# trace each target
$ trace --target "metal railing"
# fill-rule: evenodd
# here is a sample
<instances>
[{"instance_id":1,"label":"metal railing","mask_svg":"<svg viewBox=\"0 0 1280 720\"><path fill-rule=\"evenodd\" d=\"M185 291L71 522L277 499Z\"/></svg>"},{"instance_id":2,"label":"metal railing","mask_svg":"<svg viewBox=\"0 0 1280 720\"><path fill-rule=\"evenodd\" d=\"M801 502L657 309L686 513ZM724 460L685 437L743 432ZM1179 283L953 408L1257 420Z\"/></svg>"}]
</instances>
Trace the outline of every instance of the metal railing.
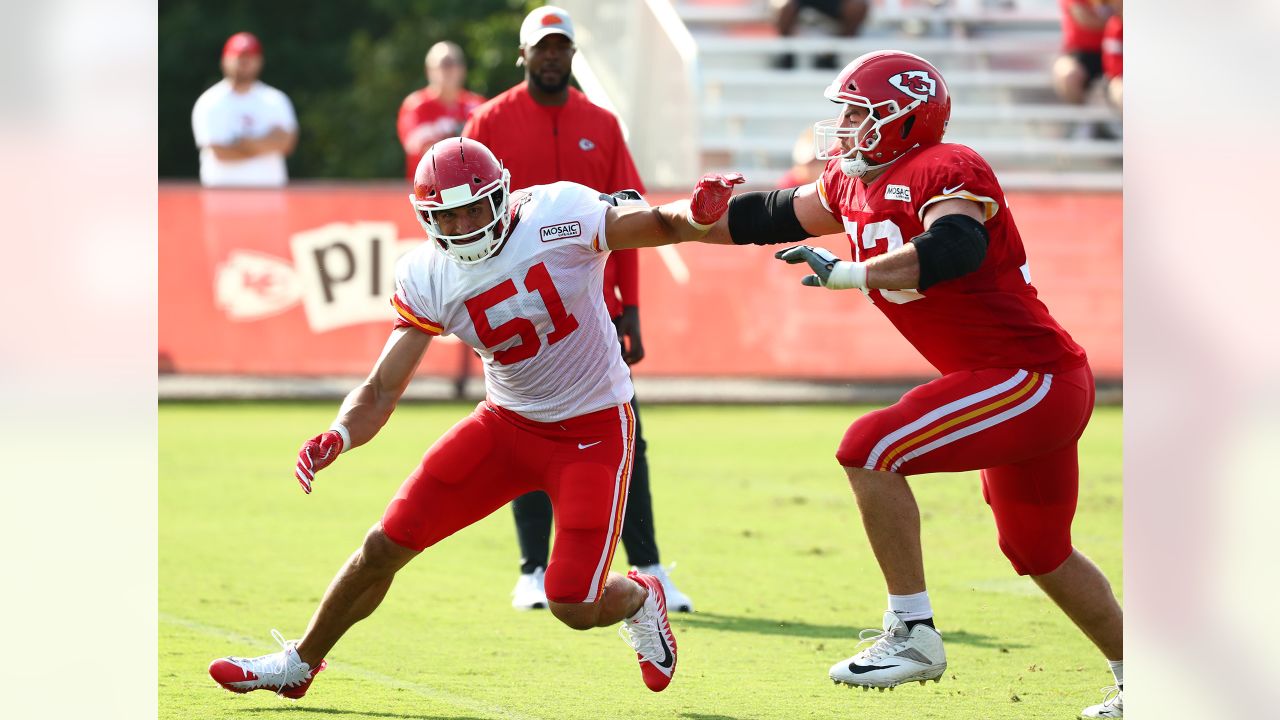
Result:
<instances>
[{"instance_id":1,"label":"metal railing","mask_svg":"<svg viewBox=\"0 0 1280 720\"><path fill-rule=\"evenodd\" d=\"M697 45L668 0L558 0L574 19L578 54L575 59L575 76L591 100L616 112L628 135L628 144L643 180L650 189L687 187L700 170L698 104L700 77Z\"/></svg>"}]
</instances>

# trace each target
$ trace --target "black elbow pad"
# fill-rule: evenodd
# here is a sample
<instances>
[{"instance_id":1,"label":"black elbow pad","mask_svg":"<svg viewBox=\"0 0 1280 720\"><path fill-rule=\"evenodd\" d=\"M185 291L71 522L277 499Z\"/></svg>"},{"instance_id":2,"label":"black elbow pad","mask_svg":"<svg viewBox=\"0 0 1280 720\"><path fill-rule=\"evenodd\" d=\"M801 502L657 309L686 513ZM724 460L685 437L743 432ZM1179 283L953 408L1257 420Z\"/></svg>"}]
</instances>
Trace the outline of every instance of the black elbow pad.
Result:
<instances>
[{"instance_id":1,"label":"black elbow pad","mask_svg":"<svg viewBox=\"0 0 1280 720\"><path fill-rule=\"evenodd\" d=\"M796 216L793 205L794 196L798 188L790 188L783 190L747 192L735 195L728 205L728 227L733 244L751 244L762 245L792 243L812 237L803 227Z\"/></svg>"},{"instance_id":2,"label":"black elbow pad","mask_svg":"<svg viewBox=\"0 0 1280 720\"><path fill-rule=\"evenodd\" d=\"M915 245L920 267L919 290L925 290L940 282L957 278L977 270L984 259L989 240L989 235L983 223L969 216L960 214L949 214L935 220L928 230L911 240Z\"/></svg>"}]
</instances>

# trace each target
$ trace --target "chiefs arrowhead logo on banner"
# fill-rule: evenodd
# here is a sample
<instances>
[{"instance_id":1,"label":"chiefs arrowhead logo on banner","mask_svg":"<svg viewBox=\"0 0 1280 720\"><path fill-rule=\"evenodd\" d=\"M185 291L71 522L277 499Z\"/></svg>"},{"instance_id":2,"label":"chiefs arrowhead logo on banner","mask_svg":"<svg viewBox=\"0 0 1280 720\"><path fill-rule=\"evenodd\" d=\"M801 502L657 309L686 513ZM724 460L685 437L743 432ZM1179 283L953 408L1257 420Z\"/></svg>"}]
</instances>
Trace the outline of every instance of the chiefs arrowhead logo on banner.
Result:
<instances>
[{"instance_id":1,"label":"chiefs arrowhead logo on banner","mask_svg":"<svg viewBox=\"0 0 1280 720\"><path fill-rule=\"evenodd\" d=\"M233 321L244 322L268 318L302 304L308 327L314 332L322 332L346 326L371 322L390 322L393 316L388 304L394 289L395 265L400 256L421 244L421 240L398 240L394 223L358 222L354 223L335 223L293 234L290 241L293 261L254 251L236 249L215 269L215 303Z\"/></svg>"},{"instance_id":2,"label":"chiefs arrowhead logo on banner","mask_svg":"<svg viewBox=\"0 0 1280 720\"><path fill-rule=\"evenodd\" d=\"M268 317L287 310L299 301L302 295L299 279L292 265L281 259L253 251L233 250L225 262L219 264L215 272L215 302L234 321L253 320Z\"/></svg>"}]
</instances>

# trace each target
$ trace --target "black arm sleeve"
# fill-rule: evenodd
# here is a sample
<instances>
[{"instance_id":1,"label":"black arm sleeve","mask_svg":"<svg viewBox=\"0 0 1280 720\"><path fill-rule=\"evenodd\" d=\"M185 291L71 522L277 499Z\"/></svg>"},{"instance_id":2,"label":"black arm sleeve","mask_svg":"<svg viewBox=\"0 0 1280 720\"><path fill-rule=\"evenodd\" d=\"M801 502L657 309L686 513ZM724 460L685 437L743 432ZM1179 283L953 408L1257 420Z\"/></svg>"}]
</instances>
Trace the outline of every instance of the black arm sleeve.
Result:
<instances>
[{"instance_id":1,"label":"black arm sleeve","mask_svg":"<svg viewBox=\"0 0 1280 720\"><path fill-rule=\"evenodd\" d=\"M920 267L919 290L924 290L940 282L957 278L974 271L982 264L990 237L983 223L969 216L960 214L949 214L935 220L928 230L910 240L915 244Z\"/></svg>"},{"instance_id":2,"label":"black arm sleeve","mask_svg":"<svg viewBox=\"0 0 1280 720\"><path fill-rule=\"evenodd\" d=\"M814 237L803 228L796 216L793 205L794 196L798 188L790 188L783 190L747 192L734 196L728 205L728 226L733 244L751 244L762 245L792 243Z\"/></svg>"}]
</instances>

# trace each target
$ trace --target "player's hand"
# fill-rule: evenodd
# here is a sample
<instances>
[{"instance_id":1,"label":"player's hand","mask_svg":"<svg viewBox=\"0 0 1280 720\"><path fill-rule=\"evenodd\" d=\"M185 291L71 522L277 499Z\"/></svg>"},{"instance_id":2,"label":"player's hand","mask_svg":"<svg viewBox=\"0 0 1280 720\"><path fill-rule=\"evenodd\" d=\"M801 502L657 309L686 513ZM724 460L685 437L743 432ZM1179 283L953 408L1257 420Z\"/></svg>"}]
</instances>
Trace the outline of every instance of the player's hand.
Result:
<instances>
[{"instance_id":1,"label":"player's hand","mask_svg":"<svg viewBox=\"0 0 1280 720\"><path fill-rule=\"evenodd\" d=\"M746 181L741 173L734 172L725 174L706 174L697 183L692 194L690 208L690 224L700 231L706 232L724 215L733 192L733 186Z\"/></svg>"},{"instance_id":2,"label":"player's hand","mask_svg":"<svg viewBox=\"0 0 1280 720\"><path fill-rule=\"evenodd\" d=\"M299 452L295 473L296 478L305 493L310 494L312 490L312 484L316 473L333 463L344 448L342 437L337 431L330 430L307 441L303 444Z\"/></svg>"},{"instance_id":3,"label":"player's hand","mask_svg":"<svg viewBox=\"0 0 1280 720\"><path fill-rule=\"evenodd\" d=\"M808 245L799 245L776 252L775 257L791 264L807 263L814 273L803 277L801 281L803 285L815 287L826 287L834 290L866 287L866 269L864 263L844 261L826 249Z\"/></svg>"},{"instance_id":4,"label":"player's hand","mask_svg":"<svg viewBox=\"0 0 1280 720\"><path fill-rule=\"evenodd\" d=\"M621 314L613 319L621 346L624 360L629 366L641 361L645 354L641 338L638 308L634 306L624 306Z\"/></svg>"},{"instance_id":5,"label":"player's hand","mask_svg":"<svg viewBox=\"0 0 1280 720\"><path fill-rule=\"evenodd\" d=\"M823 287L829 278L832 270L840 259L832 253L822 248L806 245L801 245L785 249L776 253L775 257L791 264L807 263L815 274L803 277L801 281L805 286Z\"/></svg>"}]
</instances>

